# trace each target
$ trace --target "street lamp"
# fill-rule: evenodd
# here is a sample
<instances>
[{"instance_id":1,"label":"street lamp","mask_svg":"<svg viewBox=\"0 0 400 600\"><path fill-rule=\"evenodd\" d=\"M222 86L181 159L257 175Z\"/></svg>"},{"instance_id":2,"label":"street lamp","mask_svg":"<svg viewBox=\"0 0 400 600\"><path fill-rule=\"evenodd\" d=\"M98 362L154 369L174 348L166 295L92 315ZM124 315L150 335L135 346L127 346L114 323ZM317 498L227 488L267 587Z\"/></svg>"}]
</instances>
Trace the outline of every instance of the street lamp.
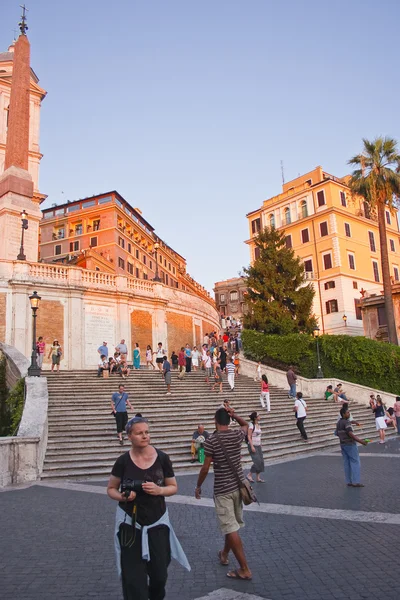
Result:
<instances>
[{"instance_id":1,"label":"street lamp","mask_svg":"<svg viewBox=\"0 0 400 600\"><path fill-rule=\"evenodd\" d=\"M41 373L41 369L37 364L37 359L36 336L36 313L38 309L41 298L35 290L29 298L32 311L33 315L33 336L32 347L31 364L28 370L28 376L40 377Z\"/></svg>"},{"instance_id":2,"label":"street lamp","mask_svg":"<svg viewBox=\"0 0 400 600\"><path fill-rule=\"evenodd\" d=\"M24 209L21 215L21 225L22 229L21 236L21 240L20 251L17 257L17 260L26 260L26 256L24 253L24 231L28 229L28 223L27 214Z\"/></svg>"},{"instance_id":3,"label":"street lamp","mask_svg":"<svg viewBox=\"0 0 400 600\"><path fill-rule=\"evenodd\" d=\"M161 278L159 277L158 264L158 250L160 246L158 242L157 241L154 245L155 255L155 275L153 279L153 281L157 282L161 282Z\"/></svg>"},{"instance_id":4,"label":"street lamp","mask_svg":"<svg viewBox=\"0 0 400 600\"><path fill-rule=\"evenodd\" d=\"M317 352L317 360L318 364L317 371L317 378L324 378L324 376L321 367L320 361L319 340L319 335L320 331L319 327L315 327L313 330L314 336L316 338Z\"/></svg>"},{"instance_id":5,"label":"street lamp","mask_svg":"<svg viewBox=\"0 0 400 600\"><path fill-rule=\"evenodd\" d=\"M348 318L345 313L342 318L344 322L346 327L347 327L347 320Z\"/></svg>"}]
</instances>

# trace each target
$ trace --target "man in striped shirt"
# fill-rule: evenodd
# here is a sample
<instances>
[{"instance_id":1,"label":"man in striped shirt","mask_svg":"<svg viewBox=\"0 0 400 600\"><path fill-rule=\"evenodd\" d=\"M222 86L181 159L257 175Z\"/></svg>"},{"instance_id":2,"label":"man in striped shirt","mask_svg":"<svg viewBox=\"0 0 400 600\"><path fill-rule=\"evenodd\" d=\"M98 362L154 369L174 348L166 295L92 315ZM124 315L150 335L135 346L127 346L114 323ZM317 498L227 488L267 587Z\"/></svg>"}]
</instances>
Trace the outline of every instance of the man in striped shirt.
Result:
<instances>
[{"instance_id":1,"label":"man in striped shirt","mask_svg":"<svg viewBox=\"0 0 400 600\"><path fill-rule=\"evenodd\" d=\"M235 379L235 367L233 359L233 357L231 357L228 361L225 370L227 374L228 383L231 389L231 391L234 391Z\"/></svg>"},{"instance_id":2,"label":"man in striped shirt","mask_svg":"<svg viewBox=\"0 0 400 600\"><path fill-rule=\"evenodd\" d=\"M248 580L253 578L247 562L242 542L238 532L240 528L244 526L243 517L243 508L238 479L244 481L244 476L241 464L241 447L247 433L248 426L245 420L236 415L233 408L219 408L215 414L216 432L209 437L204 443L205 461L200 471L195 494L197 499L201 499L201 486L207 476L211 463L214 462L214 498L217 517L221 531L225 537L225 544L223 550L218 553L220 565L229 565L228 557L231 549L239 564L239 568L228 572L227 576L231 578ZM232 463L236 473L233 473L218 439L221 439L226 452ZM240 429L229 427L231 418L239 424Z\"/></svg>"}]
</instances>

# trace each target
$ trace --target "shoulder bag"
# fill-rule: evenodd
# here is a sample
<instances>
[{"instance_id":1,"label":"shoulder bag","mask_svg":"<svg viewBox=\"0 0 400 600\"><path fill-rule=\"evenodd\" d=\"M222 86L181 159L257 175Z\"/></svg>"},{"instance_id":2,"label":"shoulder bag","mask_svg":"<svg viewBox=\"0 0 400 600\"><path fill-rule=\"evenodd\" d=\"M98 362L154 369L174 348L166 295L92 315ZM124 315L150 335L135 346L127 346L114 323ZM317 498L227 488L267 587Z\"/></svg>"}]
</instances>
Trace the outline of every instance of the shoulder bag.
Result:
<instances>
[{"instance_id":1,"label":"shoulder bag","mask_svg":"<svg viewBox=\"0 0 400 600\"><path fill-rule=\"evenodd\" d=\"M249 481L247 479L243 480L240 478L233 464L231 459L228 454L225 447L219 434L217 432L216 438L227 461L232 473L235 477L239 485L239 488L242 500L244 505L249 505L253 503L258 502L258 500Z\"/></svg>"}]
</instances>

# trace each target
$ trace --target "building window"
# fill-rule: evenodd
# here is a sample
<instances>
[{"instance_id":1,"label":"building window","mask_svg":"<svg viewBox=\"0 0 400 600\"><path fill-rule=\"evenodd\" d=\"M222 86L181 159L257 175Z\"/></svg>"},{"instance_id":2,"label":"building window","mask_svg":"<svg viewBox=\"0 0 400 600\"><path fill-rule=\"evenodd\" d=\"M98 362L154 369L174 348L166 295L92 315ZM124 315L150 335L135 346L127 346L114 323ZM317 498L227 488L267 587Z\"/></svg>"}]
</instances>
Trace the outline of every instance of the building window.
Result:
<instances>
[{"instance_id":1,"label":"building window","mask_svg":"<svg viewBox=\"0 0 400 600\"><path fill-rule=\"evenodd\" d=\"M391 225L391 216L389 211L386 211L386 221L388 225Z\"/></svg>"},{"instance_id":2,"label":"building window","mask_svg":"<svg viewBox=\"0 0 400 600\"><path fill-rule=\"evenodd\" d=\"M292 239L291 235L287 235L285 239L286 248L292 248Z\"/></svg>"},{"instance_id":3,"label":"building window","mask_svg":"<svg viewBox=\"0 0 400 600\"><path fill-rule=\"evenodd\" d=\"M60 228L57 233L58 240L59 239L64 239L65 237L65 230L64 228Z\"/></svg>"},{"instance_id":4,"label":"building window","mask_svg":"<svg viewBox=\"0 0 400 600\"><path fill-rule=\"evenodd\" d=\"M230 294L230 301L232 302L236 302L238 299L238 292L236 291L231 291Z\"/></svg>"},{"instance_id":5,"label":"building window","mask_svg":"<svg viewBox=\"0 0 400 600\"><path fill-rule=\"evenodd\" d=\"M143 278L144 280L148 280L148 274L147 273L143 273Z\"/></svg>"},{"instance_id":6,"label":"building window","mask_svg":"<svg viewBox=\"0 0 400 600\"><path fill-rule=\"evenodd\" d=\"M348 206L347 205L346 199L346 195L345 192L341 191L340 194L341 205L344 207Z\"/></svg>"},{"instance_id":7,"label":"building window","mask_svg":"<svg viewBox=\"0 0 400 600\"><path fill-rule=\"evenodd\" d=\"M146 266L147 262L147 258L146 255L143 255L143 262Z\"/></svg>"},{"instance_id":8,"label":"building window","mask_svg":"<svg viewBox=\"0 0 400 600\"><path fill-rule=\"evenodd\" d=\"M254 250L254 259L256 260L260 258L260 249L259 247L255 247Z\"/></svg>"},{"instance_id":9,"label":"building window","mask_svg":"<svg viewBox=\"0 0 400 600\"><path fill-rule=\"evenodd\" d=\"M70 252L77 251L79 251L79 241L74 241L76 242L70 242Z\"/></svg>"},{"instance_id":10,"label":"building window","mask_svg":"<svg viewBox=\"0 0 400 600\"><path fill-rule=\"evenodd\" d=\"M361 299L354 299L355 312L357 321L358 320L362 320Z\"/></svg>"},{"instance_id":11,"label":"building window","mask_svg":"<svg viewBox=\"0 0 400 600\"><path fill-rule=\"evenodd\" d=\"M370 246L370 250L373 252L376 252L376 248L375 244L374 233L370 231L368 231L369 241Z\"/></svg>"},{"instance_id":12,"label":"building window","mask_svg":"<svg viewBox=\"0 0 400 600\"><path fill-rule=\"evenodd\" d=\"M164 265L165 269L167 266L167 262L165 258L164 259Z\"/></svg>"},{"instance_id":13,"label":"building window","mask_svg":"<svg viewBox=\"0 0 400 600\"><path fill-rule=\"evenodd\" d=\"M338 303L336 299L334 299L326 302L326 314L330 314L333 313L338 312Z\"/></svg>"},{"instance_id":14,"label":"building window","mask_svg":"<svg viewBox=\"0 0 400 600\"><path fill-rule=\"evenodd\" d=\"M399 281L399 270L397 266L395 266L393 267L394 271L394 279L395 281Z\"/></svg>"},{"instance_id":15,"label":"building window","mask_svg":"<svg viewBox=\"0 0 400 600\"><path fill-rule=\"evenodd\" d=\"M140 277L139 268L136 268L135 270L135 274L136 278L139 278Z\"/></svg>"},{"instance_id":16,"label":"building window","mask_svg":"<svg viewBox=\"0 0 400 600\"><path fill-rule=\"evenodd\" d=\"M387 320L386 311L384 306L379 306L378 309L378 325L380 326L387 325Z\"/></svg>"},{"instance_id":17,"label":"building window","mask_svg":"<svg viewBox=\"0 0 400 600\"><path fill-rule=\"evenodd\" d=\"M166 285L169 285L169 278L168 274L165 274L165 281Z\"/></svg>"},{"instance_id":18,"label":"building window","mask_svg":"<svg viewBox=\"0 0 400 600\"><path fill-rule=\"evenodd\" d=\"M153 267L153 264L151 260L149 262L149 267L152 271Z\"/></svg>"},{"instance_id":19,"label":"building window","mask_svg":"<svg viewBox=\"0 0 400 600\"><path fill-rule=\"evenodd\" d=\"M350 253L348 253L348 257L349 267L351 270L355 270L355 258L354 254Z\"/></svg>"},{"instance_id":20,"label":"building window","mask_svg":"<svg viewBox=\"0 0 400 600\"><path fill-rule=\"evenodd\" d=\"M395 252L395 243L393 239L388 240L390 241L390 250L393 252Z\"/></svg>"},{"instance_id":21,"label":"building window","mask_svg":"<svg viewBox=\"0 0 400 600\"><path fill-rule=\"evenodd\" d=\"M98 231L100 228L100 219L98 219L93 221L93 231Z\"/></svg>"},{"instance_id":22,"label":"building window","mask_svg":"<svg viewBox=\"0 0 400 600\"><path fill-rule=\"evenodd\" d=\"M137 248L135 251L136 260L137 258L139 261L139 251Z\"/></svg>"},{"instance_id":23,"label":"building window","mask_svg":"<svg viewBox=\"0 0 400 600\"><path fill-rule=\"evenodd\" d=\"M261 222L260 218L259 218L252 220L251 224L252 232L253 235L258 234L260 231L261 226Z\"/></svg>"},{"instance_id":24,"label":"building window","mask_svg":"<svg viewBox=\"0 0 400 600\"><path fill-rule=\"evenodd\" d=\"M130 254L132 251L132 247L131 243L128 243L127 245L127 249Z\"/></svg>"},{"instance_id":25,"label":"building window","mask_svg":"<svg viewBox=\"0 0 400 600\"><path fill-rule=\"evenodd\" d=\"M330 253L326 254L324 254L323 257L324 269L327 270L332 268L332 257Z\"/></svg>"},{"instance_id":26,"label":"building window","mask_svg":"<svg viewBox=\"0 0 400 600\"><path fill-rule=\"evenodd\" d=\"M162 257L160 254L159 259L160 264L162 264Z\"/></svg>"},{"instance_id":27,"label":"building window","mask_svg":"<svg viewBox=\"0 0 400 600\"><path fill-rule=\"evenodd\" d=\"M118 244L119 244L121 248L125 248L125 241L122 237L118 237Z\"/></svg>"},{"instance_id":28,"label":"building window","mask_svg":"<svg viewBox=\"0 0 400 600\"><path fill-rule=\"evenodd\" d=\"M98 244L98 239L96 235L95 237L91 237L90 240L90 247L96 247Z\"/></svg>"},{"instance_id":29,"label":"building window","mask_svg":"<svg viewBox=\"0 0 400 600\"><path fill-rule=\"evenodd\" d=\"M308 211L307 204L306 200L302 200L300 204L300 217L303 218L309 217L308 216Z\"/></svg>"},{"instance_id":30,"label":"building window","mask_svg":"<svg viewBox=\"0 0 400 600\"><path fill-rule=\"evenodd\" d=\"M330 289L334 289L335 287L335 281L329 281L324 284L324 289L326 290Z\"/></svg>"},{"instance_id":31,"label":"building window","mask_svg":"<svg viewBox=\"0 0 400 600\"><path fill-rule=\"evenodd\" d=\"M82 235L83 231L83 229L82 224L77 224L75 227L75 235Z\"/></svg>"},{"instance_id":32,"label":"building window","mask_svg":"<svg viewBox=\"0 0 400 600\"><path fill-rule=\"evenodd\" d=\"M168 266L169 271L173 270L172 269L171 264L169 261Z\"/></svg>"},{"instance_id":33,"label":"building window","mask_svg":"<svg viewBox=\"0 0 400 600\"><path fill-rule=\"evenodd\" d=\"M176 270L174 265L172 269L173 269L173 274L175 275L176 274Z\"/></svg>"},{"instance_id":34,"label":"building window","mask_svg":"<svg viewBox=\"0 0 400 600\"><path fill-rule=\"evenodd\" d=\"M312 259L308 259L304 261L304 268L306 273L312 273L313 271L313 266Z\"/></svg>"},{"instance_id":35,"label":"building window","mask_svg":"<svg viewBox=\"0 0 400 600\"><path fill-rule=\"evenodd\" d=\"M358 283L357 281L353 281L353 289L358 289Z\"/></svg>"},{"instance_id":36,"label":"building window","mask_svg":"<svg viewBox=\"0 0 400 600\"><path fill-rule=\"evenodd\" d=\"M327 236L328 234L328 224L327 222L324 222L320 223L320 233L321 237Z\"/></svg>"},{"instance_id":37,"label":"building window","mask_svg":"<svg viewBox=\"0 0 400 600\"><path fill-rule=\"evenodd\" d=\"M308 243L309 241L309 232L308 227L307 229L301 230L301 235L302 243Z\"/></svg>"},{"instance_id":38,"label":"building window","mask_svg":"<svg viewBox=\"0 0 400 600\"><path fill-rule=\"evenodd\" d=\"M284 224L287 225L291 223L291 219L290 208L288 207L284 209Z\"/></svg>"},{"instance_id":39,"label":"building window","mask_svg":"<svg viewBox=\"0 0 400 600\"><path fill-rule=\"evenodd\" d=\"M224 303L225 301L225 294L222 294L221 292L220 297L220 303Z\"/></svg>"},{"instance_id":40,"label":"building window","mask_svg":"<svg viewBox=\"0 0 400 600\"><path fill-rule=\"evenodd\" d=\"M124 259L123 259L120 257L118 257L118 267L122 269L125 269L125 263Z\"/></svg>"},{"instance_id":41,"label":"building window","mask_svg":"<svg viewBox=\"0 0 400 600\"><path fill-rule=\"evenodd\" d=\"M54 254L57 255L61 255L62 247L61 245L55 245L54 250Z\"/></svg>"},{"instance_id":42,"label":"building window","mask_svg":"<svg viewBox=\"0 0 400 600\"><path fill-rule=\"evenodd\" d=\"M374 278L375 282L379 282L380 281L379 274L379 269L378 262L376 261L372 261L373 270Z\"/></svg>"},{"instance_id":43,"label":"building window","mask_svg":"<svg viewBox=\"0 0 400 600\"><path fill-rule=\"evenodd\" d=\"M317 202L319 207L325 205L325 198L324 191L322 190L317 192Z\"/></svg>"},{"instance_id":44,"label":"building window","mask_svg":"<svg viewBox=\"0 0 400 600\"><path fill-rule=\"evenodd\" d=\"M346 223L344 224L345 226L345 233L346 237L351 237L351 233L350 224Z\"/></svg>"},{"instance_id":45,"label":"building window","mask_svg":"<svg viewBox=\"0 0 400 600\"><path fill-rule=\"evenodd\" d=\"M274 214L271 213L269 216L269 224L270 228L275 228L275 218Z\"/></svg>"},{"instance_id":46,"label":"building window","mask_svg":"<svg viewBox=\"0 0 400 600\"><path fill-rule=\"evenodd\" d=\"M134 268L132 263L128 262L127 263L127 270L132 276L133 274Z\"/></svg>"}]
</instances>

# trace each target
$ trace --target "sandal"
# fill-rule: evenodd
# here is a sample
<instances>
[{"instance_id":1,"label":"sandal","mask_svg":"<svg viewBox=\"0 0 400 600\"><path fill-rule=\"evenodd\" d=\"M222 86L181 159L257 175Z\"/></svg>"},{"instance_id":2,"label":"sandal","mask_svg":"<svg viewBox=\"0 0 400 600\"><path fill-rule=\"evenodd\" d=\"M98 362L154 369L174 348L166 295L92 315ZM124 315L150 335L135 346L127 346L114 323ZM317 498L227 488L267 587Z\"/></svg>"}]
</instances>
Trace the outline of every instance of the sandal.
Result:
<instances>
[{"instance_id":1,"label":"sandal","mask_svg":"<svg viewBox=\"0 0 400 600\"><path fill-rule=\"evenodd\" d=\"M219 551L218 554L219 561L222 566L225 566L229 565L229 560L226 560L225 563L222 559L222 551Z\"/></svg>"},{"instance_id":2,"label":"sandal","mask_svg":"<svg viewBox=\"0 0 400 600\"><path fill-rule=\"evenodd\" d=\"M250 576L241 576L237 569L233 571L227 573L227 575L228 578L243 580L252 580L252 577Z\"/></svg>"}]
</instances>

